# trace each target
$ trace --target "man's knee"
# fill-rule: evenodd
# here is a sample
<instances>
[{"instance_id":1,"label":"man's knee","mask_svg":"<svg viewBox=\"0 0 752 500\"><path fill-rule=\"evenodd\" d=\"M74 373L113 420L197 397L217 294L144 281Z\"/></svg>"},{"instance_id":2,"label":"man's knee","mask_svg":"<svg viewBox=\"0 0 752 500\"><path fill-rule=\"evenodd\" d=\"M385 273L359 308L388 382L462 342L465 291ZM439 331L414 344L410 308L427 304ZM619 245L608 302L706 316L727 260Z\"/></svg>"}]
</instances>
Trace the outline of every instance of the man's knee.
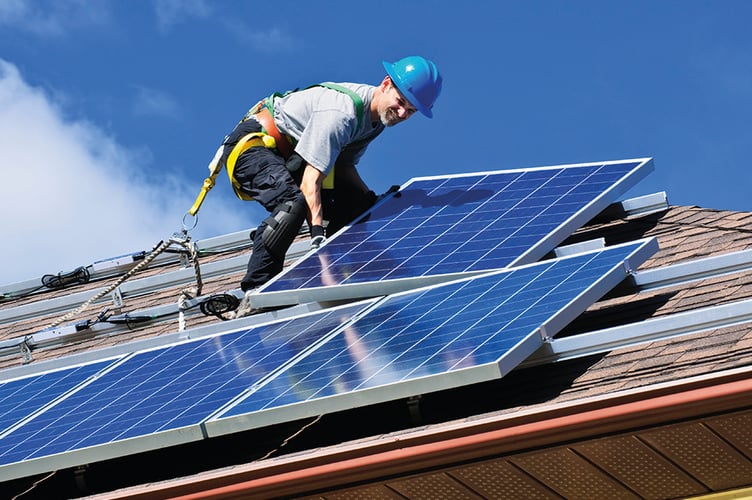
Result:
<instances>
[{"instance_id":1,"label":"man's knee","mask_svg":"<svg viewBox=\"0 0 752 500\"><path fill-rule=\"evenodd\" d=\"M262 233L263 244L271 256L280 261L284 259L287 251L299 232L307 213L307 205L304 198L301 193L292 200L279 203L274 209L271 214L264 222L265 226Z\"/></svg>"}]
</instances>

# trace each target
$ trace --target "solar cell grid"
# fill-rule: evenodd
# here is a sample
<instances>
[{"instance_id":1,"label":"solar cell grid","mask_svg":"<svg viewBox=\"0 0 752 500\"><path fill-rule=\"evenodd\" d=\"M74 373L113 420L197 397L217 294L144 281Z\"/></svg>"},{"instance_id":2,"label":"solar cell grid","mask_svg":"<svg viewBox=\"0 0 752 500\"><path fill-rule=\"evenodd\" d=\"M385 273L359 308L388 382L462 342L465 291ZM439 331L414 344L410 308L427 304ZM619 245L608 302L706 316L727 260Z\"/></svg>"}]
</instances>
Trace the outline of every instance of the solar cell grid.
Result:
<instances>
[{"instance_id":1,"label":"solar cell grid","mask_svg":"<svg viewBox=\"0 0 752 500\"><path fill-rule=\"evenodd\" d=\"M113 359L88 364L25 377L0 384L0 435L11 427L53 401L77 385L86 381L90 377L115 361Z\"/></svg>"},{"instance_id":2,"label":"solar cell grid","mask_svg":"<svg viewBox=\"0 0 752 500\"><path fill-rule=\"evenodd\" d=\"M32 458L46 456L198 424L236 397L307 349L339 324L365 306L357 304L244 330L137 353L94 381L0 440L0 464L8 464Z\"/></svg>"},{"instance_id":3,"label":"solar cell grid","mask_svg":"<svg viewBox=\"0 0 752 500\"><path fill-rule=\"evenodd\" d=\"M536 260L559 244L572 229L564 226L577 216L585 223L630 186L651 164L650 159L597 164L496 172L440 178L417 179L407 184L397 196L374 208L372 212L332 239L316 253L302 260L262 288L262 293L333 285L330 279L325 279L323 270L339 284L360 283L410 277L498 269Z\"/></svg>"}]
</instances>

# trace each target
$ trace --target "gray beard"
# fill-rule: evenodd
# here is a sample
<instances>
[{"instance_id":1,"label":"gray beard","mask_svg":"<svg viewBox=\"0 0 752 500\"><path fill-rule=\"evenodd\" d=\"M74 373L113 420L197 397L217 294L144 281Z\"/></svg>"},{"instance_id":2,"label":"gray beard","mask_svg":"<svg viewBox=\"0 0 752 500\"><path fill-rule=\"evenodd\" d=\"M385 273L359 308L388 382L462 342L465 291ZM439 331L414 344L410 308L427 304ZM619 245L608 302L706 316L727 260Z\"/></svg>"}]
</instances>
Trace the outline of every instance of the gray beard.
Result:
<instances>
[{"instance_id":1,"label":"gray beard","mask_svg":"<svg viewBox=\"0 0 752 500\"><path fill-rule=\"evenodd\" d=\"M382 113L380 115L380 120L383 125L387 127L390 127L395 125L401 121L395 112L391 109L387 109Z\"/></svg>"}]
</instances>

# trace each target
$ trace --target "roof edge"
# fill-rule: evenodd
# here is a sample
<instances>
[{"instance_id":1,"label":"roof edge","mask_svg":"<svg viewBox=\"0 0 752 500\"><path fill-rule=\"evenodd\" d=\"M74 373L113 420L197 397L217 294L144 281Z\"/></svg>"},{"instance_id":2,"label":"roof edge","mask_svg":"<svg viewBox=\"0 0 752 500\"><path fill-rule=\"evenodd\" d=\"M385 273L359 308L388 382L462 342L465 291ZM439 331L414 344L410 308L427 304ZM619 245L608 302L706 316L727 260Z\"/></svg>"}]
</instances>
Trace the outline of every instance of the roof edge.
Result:
<instances>
[{"instance_id":1,"label":"roof edge","mask_svg":"<svg viewBox=\"0 0 752 500\"><path fill-rule=\"evenodd\" d=\"M688 420L707 414L747 407L752 399L752 367L746 367L671 383L665 383L533 410L441 425L413 433L383 437L373 442L363 442L334 446L311 453L280 457L142 487L135 487L93 497L99 499L111 498L152 499L188 495L192 498L217 498L243 494L259 497L297 494L364 481L372 480L409 469L413 471L508 453L652 425L659 425L675 420Z\"/></svg>"}]
</instances>

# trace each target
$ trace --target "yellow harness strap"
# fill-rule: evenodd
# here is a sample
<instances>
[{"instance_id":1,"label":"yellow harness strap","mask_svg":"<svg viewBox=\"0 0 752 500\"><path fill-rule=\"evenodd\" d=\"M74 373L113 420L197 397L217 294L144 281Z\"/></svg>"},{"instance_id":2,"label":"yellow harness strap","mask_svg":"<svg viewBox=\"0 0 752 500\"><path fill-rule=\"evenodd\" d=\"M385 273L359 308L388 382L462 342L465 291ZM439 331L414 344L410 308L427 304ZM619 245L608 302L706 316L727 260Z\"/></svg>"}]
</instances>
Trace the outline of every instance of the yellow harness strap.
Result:
<instances>
[{"instance_id":1,"label":"yellow harness strap","mask_svg":"<svg viewBox=\"0 0 752 500\"><path fill-rule=\"evenodd\" d=\"M234 147L228 156L226 164L227 173L237 197L243 200L250 201L254 199L240 190L240 185L234 177L234 168L238 158L242 153L251 148L260 146L272 149L276 148L276 142L273 137L262 132L253 132L242 137Z\"/></svg>"},{"instance_id":2,"label":"yellow harness strap","mask_svg":"<svg viewBox=\"0 0 752 500\"><path fill-rule=\"evenodd\" d=\"M248 149L252 147L262 146L272 149L276 148L276 142L274 138L262 132L254 132L242 137L233 148L228 156L226 163L227 172L236 195L243 200L252 200L254 199L241 191L239 183L235 179L233 175L235 165L239 156ZM205 179L200 192L189 211L190 215L195 216L209 191L214 187L216 178L222 168L221 158L224 150L224 146L220 146L209 165L210 176Z\"/></svg>"},{"instance_id":3,"label":"yellow harness strap","mask_svg":"<svg viewBox=\"0 0 752 500\"><path fill-rule=\"evenodd\" d=\"M205 179L200 192L188 212L191 216L195 216L209 191L215 184L215 180L222 166L220 162L224 147L225 146L220 146L208 166L211 175Z\"/></svg>"}]
</instances>

